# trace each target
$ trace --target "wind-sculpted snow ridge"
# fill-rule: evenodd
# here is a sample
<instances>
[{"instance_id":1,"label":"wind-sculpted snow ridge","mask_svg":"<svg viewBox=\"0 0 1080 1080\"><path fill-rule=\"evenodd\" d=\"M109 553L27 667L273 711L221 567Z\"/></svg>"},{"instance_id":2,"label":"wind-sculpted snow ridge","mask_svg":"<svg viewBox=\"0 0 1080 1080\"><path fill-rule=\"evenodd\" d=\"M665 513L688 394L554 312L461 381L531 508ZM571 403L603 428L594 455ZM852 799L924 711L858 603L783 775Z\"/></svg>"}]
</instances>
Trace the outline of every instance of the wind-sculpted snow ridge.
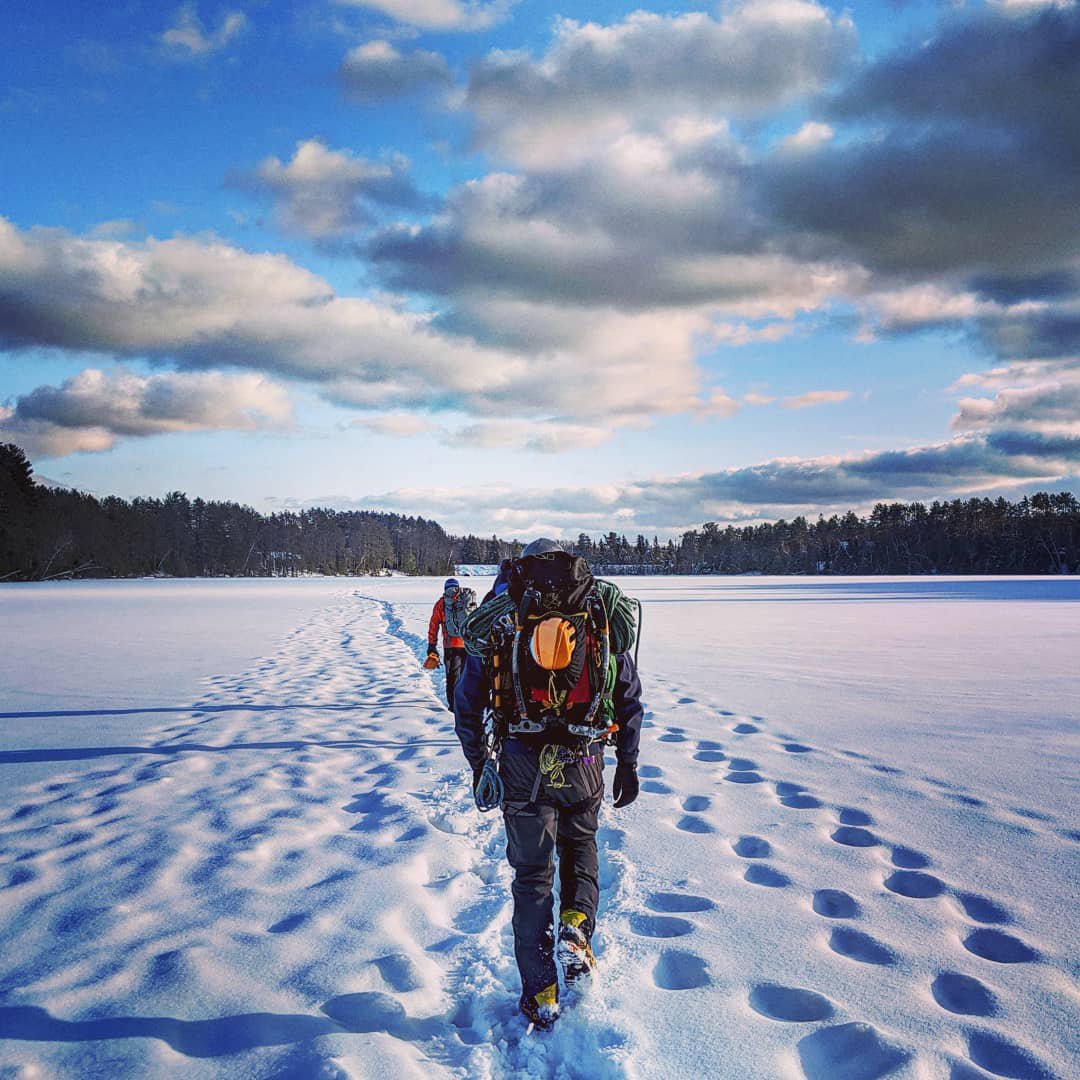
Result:
<instances>
[{"instance_id":1,"label":"wind-sculpted snow ridge","mask_svg":"<svg viewBox=\"0 0 1080 1080\"><path fill-rule=\"evenodd\" d=\"M823 730L726 708L718 673L672 676L674 652L655 636L643 660L647 705L638 803L619 812L606 805L599 834L603 901L595 945L602 973L593 992L572 1003L552 1033L527 1036L518 1015L502 820L475 812L437 672L420 671L429 605L413 587L382 581L320 611L245 673L215 678L198 704L126 746L95 748L98 767L23 789L0 818L0 1062L15 1075L102 1077L604 1077L865 1080L881 1077L1066 1079L1074 1074L1080 1015L1076 978L1078 839L1070 809L981 789L892 755L827 737Z\"/></svg>"}]
</instances>

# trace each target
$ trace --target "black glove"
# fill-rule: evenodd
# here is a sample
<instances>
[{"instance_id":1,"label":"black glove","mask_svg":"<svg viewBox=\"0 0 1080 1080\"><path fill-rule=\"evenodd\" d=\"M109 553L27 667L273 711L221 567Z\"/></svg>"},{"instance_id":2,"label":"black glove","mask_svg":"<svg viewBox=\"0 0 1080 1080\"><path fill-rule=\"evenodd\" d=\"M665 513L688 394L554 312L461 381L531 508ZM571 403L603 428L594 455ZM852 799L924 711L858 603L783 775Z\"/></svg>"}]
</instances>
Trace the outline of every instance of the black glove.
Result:
<instances>
[{"instance_id":1,"label":"black glove","mask_svg":"<svg viewBox=\"0 0 1080 1080\"><path fill-rule=\"evenodd\" d=\"M612 791L615 809L629 805L635 801L639 793L639 781L635 764L619 763L616 768Z\"/></svg>"}]
</instances>

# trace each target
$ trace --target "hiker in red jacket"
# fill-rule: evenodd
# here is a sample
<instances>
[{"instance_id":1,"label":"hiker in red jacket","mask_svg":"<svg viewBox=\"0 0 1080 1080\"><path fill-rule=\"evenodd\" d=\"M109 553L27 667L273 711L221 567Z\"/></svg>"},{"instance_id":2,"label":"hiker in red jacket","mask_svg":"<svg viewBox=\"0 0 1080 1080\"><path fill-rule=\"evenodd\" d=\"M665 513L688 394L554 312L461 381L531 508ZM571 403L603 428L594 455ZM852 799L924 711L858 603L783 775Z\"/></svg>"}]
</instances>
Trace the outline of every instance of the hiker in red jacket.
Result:
<instances>
[{"instance_id":1,"label":"hiker in red jacket","mask_svg":"<svg viewBox=\"0 0 1080 1080\"><path fill-rule=\"evenodd\" d=\"M444 583L444 592L434 605L428 629L428 656L424 667L433 668L439 665L438 640L441 629L443 638L448 709L453 712L455 686L463 668L466 656L462 634L464 620L476 606L476 598L473 589L462 588L456 578L448 578Z\"/></svg>"}]
</instances>

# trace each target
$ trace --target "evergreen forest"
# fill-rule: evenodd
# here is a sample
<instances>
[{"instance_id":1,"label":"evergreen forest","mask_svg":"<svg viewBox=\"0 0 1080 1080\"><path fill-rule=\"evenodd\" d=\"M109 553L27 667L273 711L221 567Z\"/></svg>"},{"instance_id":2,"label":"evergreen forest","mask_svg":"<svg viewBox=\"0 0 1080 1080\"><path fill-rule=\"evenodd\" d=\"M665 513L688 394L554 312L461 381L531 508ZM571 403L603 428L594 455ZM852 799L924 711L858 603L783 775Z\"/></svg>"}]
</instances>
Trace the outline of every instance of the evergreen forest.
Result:
<instances>
[{"instance_id":1,"label":"evergreen forest","mask_svg":"<svg viewBox=\"0 0 1080 1080\"><path fill-rule=\"evenodd\" d=\"M74 577L354 575L396 571L410 574L441 575L462 564L493 564L520 551L519 541L448 535L436 521L384 512L311 509L263 514L234 502L206 501L173 491L160 498L104 498L38 483L24 451L13 444L0 444L0 581L48 580ZM568 545L602 573L737 574L1056 574L1080 572L1080 504L1071 493L1038 493L1017 501L983 498L924 503L879 503L865 518L856 514L727 527L710 522L665 542L639 535L633 540L613 531L596 540L584 533Z\"/></svg>"}]
</instances>

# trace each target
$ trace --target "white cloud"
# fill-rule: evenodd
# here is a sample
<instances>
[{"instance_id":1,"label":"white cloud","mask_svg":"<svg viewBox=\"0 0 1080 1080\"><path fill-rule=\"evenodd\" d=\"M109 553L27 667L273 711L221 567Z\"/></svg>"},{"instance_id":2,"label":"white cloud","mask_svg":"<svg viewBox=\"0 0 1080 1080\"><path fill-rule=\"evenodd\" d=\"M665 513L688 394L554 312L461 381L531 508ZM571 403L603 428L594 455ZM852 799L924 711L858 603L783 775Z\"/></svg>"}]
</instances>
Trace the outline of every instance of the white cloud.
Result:
<instances>
[{"instance_id":1,"label":"white cloud","mask_svg":"<svg viewBox=\"0 0 1080 1080\"><path fill-rule=\"evenodd\" d=\"M740 151L722 134L691 145L674 141L681 136L670 129L647 139L630 138L560 172L537 175L491 174L455 189L430 225L385 230L377 235L370 252L398 285L460 298L469 292L515 296L535 302L650 309L714 305L718 313L743 320L788 319L839 294L863 287L864 275L851 266L784 255L755 234L754 214L738 179ZM759 336L774 340L785 332L775 325ZM744 341L751 337L745 327L738 336Z\"/></svg>"},{"instance_id":2,"label":"white cloud","mask_svg":"<svg viewBox=\"0 0 1080 1080\"><path fill-rule=\"evenodd\" d=\"M795 410L826 404L843 402L851 396L851 391L845 390L819 390L804 393L799 395L787 397L782 402L784 408Z\"/></svg>"},{"instance_id":3,"label":"white cloud","mask_svg":"<svg viewBox=\"0 0 1080 1080\"><path fill-rule=\"evenodd\" d=\"M803 152L815 150L829 142L835 134L834 130L830 125L815 121L810 121L803 124L798 131L782 140L779 145L782 150L789 152Z\"/></svg>"},{"instance_id":4,"label":"white cloud","mask_svg":"<svg viewBox=\"0 0 1080 1080\"><path fill-rule=\"evenodd\" d=\"M727 419L737 414L741 407L740 403L720 388L714 388L696 410L696 415L698 419L714 418Z\"/></svg>"},{"instance_id":5,"label":"white cloud","mask_svg":"<svg viewBox=\"0 0 1080 1080\"><path fill-rule=\"evenodd\" d=\"M1030 300L1012 303L1004 303L984 297L974 290L940 281L925 281L914 284L901 284L886 288L872 288L859 297L865 321L863 335L871 340L877 330L892 332L949 324L959 324L977 319L996 319L1027 316L1045 310L1049 306L1041 301Z\"/></svg>"},{"instance_id":6,"label":"white cloud","mask_svg":"<svg viewBox=\"0 0 1080 1080\"><path fill-rule=\"evenodd\" d=\"M474 69L463 102L478 120L480 139L515 161L534 169L631 132L666 124L672 116L703 119L764 112L820 88L851 53L855 39L851 21L807 0L748 0L729 9L718 19L701 13L667 16L639 11L612 25L560 20L554 44L538 61L518 52L495 52Z\"/></svg>"},{"instance_id":7,"label":"white cloud","mask_svg":"<svg viewBox=\"0 0 1080 1080\"><path fill-rule=\"evenodd\" d=\"M284 428L292 424L292 403L283 387L260 375L250 373L227 375L219 372L169 373L144 376L120 368L109 372L87 368L58 387L42 386L16 399L15 406L0 410L0 436L20 444L32 454L53 457L80 451L100 452L111 449L118 439L180 432Z\"/></svg>"},{"instance_id":8,"label":"white cloud","mask_svg":"<svg viewBox=\"0 0 1080 1080\"><path fill-rule=\"evenodd\" d=\"M161 43L168 48L174 57L190 59L201 57L220 51L247 28L248 20L241 11L231 11L225 13L217 30L208 35L198 15L196 4L191 2L183 5L176 12L173 24L159 36Z\"/></svg>"},{"instance_id":9,"label":"white cloud","mask_svg":"<svg viewBox=\"0 0 1080 1080\"><path fill-rule=\"evenodd\" d=\"M1049 437L1080 438L1080 359L1068 358L1063 360L1032 363L1019 362L1006 367L962 377L955 385L995 391L993 397L963 397L958 401L959 411L951 423L955 431L1002 431L1033 432Z\"/></svg>"},{"instance_id":10,"label":"white cloud","mask_svg":"<svg viewBox=\"0 0 1080 1080\"><path fill-rule=\"evenodd\" d=\"M386 40L373 40L349 50L339 69L338 77L350 98L362 102L374 102L406 95L426 86L448 86L451 82L450 69L441 54L423 50L415 50L404 53Z\"/></svg>"},{"instance_id":11,"label":"white cloud","mask_svg":"<svg viewBox=\"0 0 1080 1080\"><path fill-rule=\"evenodd\" d=\"M517 0L490 0L483 2L476 0L336 0L341 5L372 9L403 23L427 30L460 31L477 31L487 29L505 19Z\"/></svg>"},{"instance_id":12,"label":"white cloud","mask_svg":"<svg viewBox=\"0 0 1080 1080\"><path fill-rule=\"evenodd\" d=\"M351 426L365 428L376 434L398 438L409 438L436 430L436 425L426 417L411 413L391 413L359 418L353 421Z\"/></svg>"},{"instance_id":13,"label":"white cloud","mask_svg":"<svg viewBox=\"0 0 1080 1080\"><path fill-rule=\"evenodd\" d=\"M216 239L182 237L133 243L79 238L60 230L19 230L0 218L0 341L8 347L47 346L153 359L189 370L240 368L312 383L328 400L369 410L459 411L479 420L512 417L605 429L696 409L701 399L701 373L695 361L696 339L708 336L709 314L697 310L632 312L507 302L481 305L485 340L478 340L469 323L468 302L457 314L458 325L373 299L337 296L324 280L279 255L248 253ZM577 444L593 444L601 436L561 427L557 432ZM530 449L549 450L561 442L546 435L525 442Z\"/></svg>"},{"instance_id":14,"label":"white cloud","mask_svg":"<svg viewBox=\"0 0 1080 1080\"><path fill-rule=\"evenodd\" d=\"M332 150L316 138L298 142L292 160L284 164L276 155L265 159L251 173L234 175L234 184L269 196L274 200L279 221L285 229L321 239L346 235L371 222L375 205L417 206L422 200L408 177L408 162L400 156L385 162L373 162L356 156L347 150Z\"/></svg>"},{"instance_id":15,"label":"white cloud","mask_svg":"<svg viewBox=\"0 0 1080 1080\"><path fill-rule=\"evenodd\" d=\"M1080 360L1074 356L1052 360L1018 360L984 371L966 373L958 378L947 390L955 393L963 389L972 388L988 391L1020 386L1028 386L1060 377L1071 379L1073 374L1080 365Z\"/></svg>"}]
</instances>

